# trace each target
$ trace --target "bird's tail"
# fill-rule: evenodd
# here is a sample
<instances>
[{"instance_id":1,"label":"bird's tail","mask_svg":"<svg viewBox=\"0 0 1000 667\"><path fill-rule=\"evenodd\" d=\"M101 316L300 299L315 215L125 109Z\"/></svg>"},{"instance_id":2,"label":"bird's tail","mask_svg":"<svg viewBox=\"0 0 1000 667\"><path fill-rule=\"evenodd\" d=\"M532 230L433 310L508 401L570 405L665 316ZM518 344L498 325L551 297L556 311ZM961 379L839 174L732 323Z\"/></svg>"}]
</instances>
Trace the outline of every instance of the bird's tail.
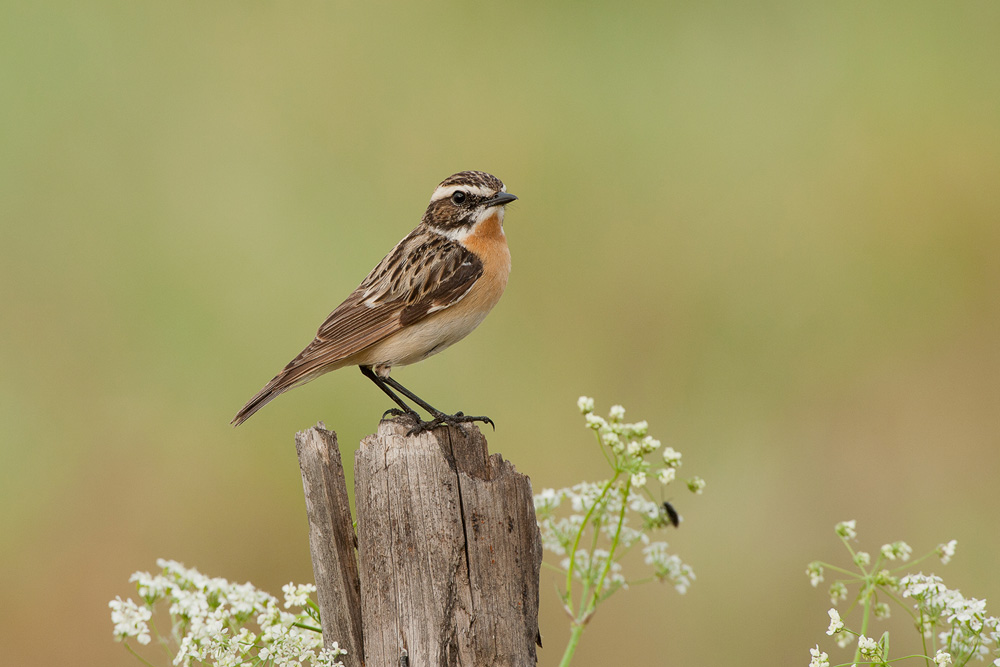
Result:
<instances>
[{"instance_id":1,"label":"bird's tail","mask_svg":"<svg viewBox=\"0 0 1000 667\"><path fill-rule=\"evenodd\" d=\"M269 381L236 415L230 423L235 427L240 425L255 413L279 395L291 387L290 385L281 386L285 373L283 372Z\"/></svg>"},{"instance_id":2,"label":"bird's tail","mask_svg":"<svg viewBox=\"0 0 1000 667\"><path fill-rule=\"evenodd\" d=\"M231 422L234 427L238 426L276 397L288 390L306 383L326 372L340 367L343 363L331 362L321 357L315 359L309 355L316 345L315 341L286 366L280 373L273 378L238 412Z\"/></svg>"}]
</instances>

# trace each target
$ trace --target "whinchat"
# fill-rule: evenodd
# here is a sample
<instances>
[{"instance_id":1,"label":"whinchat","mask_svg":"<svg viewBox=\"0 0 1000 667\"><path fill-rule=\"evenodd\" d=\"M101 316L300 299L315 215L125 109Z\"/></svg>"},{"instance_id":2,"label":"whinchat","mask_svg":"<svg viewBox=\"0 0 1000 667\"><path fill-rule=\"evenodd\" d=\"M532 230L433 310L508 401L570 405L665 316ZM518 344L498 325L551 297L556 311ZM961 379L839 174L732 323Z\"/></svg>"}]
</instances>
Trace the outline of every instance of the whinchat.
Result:
<instances>
[{"instance_id":1,"label":"whinchat","mask_svg":"<svg viewBox=\"0 0 1000 667\"><path fill-rule=\"evenodd\" d=\"M477 171L463 171L446 178L435 190L419 225L393 248L350 295L323 321L314 340L237 413L231 423L238 425L283 392L333 370L354 365L398 405L385 414L408 415L417 423L413 430L419 432L441 425L474 421L493 422L488 418L444 413L428 404L389 376L392 367L416 363L447 348L472 332L498 302L507 284L510 267L510 255L503 227L505 206L517 199L495 175ZM395 393L399 392L431 414L431 420L425 421Z\"/></svg>"}]
</instances>

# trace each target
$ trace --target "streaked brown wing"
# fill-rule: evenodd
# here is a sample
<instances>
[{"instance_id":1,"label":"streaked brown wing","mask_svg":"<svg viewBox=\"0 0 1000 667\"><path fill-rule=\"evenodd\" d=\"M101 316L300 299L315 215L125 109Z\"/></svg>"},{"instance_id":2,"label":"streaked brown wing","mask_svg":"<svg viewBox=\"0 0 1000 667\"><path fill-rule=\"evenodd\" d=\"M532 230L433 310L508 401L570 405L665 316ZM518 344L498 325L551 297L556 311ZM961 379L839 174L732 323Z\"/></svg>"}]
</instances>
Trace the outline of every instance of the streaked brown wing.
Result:
<instances>
[{"instance_id":1,"label":"streaked brown wing","mask_svg":"<svg viewBox=\"0 0 1000 667\"><path fill-rule=\"evenodd\" d=\"M435 312L458 302L471 288L483 273L483 265L475 255L456 242L418 227L391 251L348 298L330 314L321 326L314 340L238 412L232 423L237 426L281 393L299 384L305 383L323 373L331 366Z\"/></svg>"},{"instance_id":2,"label":"streaked brown wing","mask_svg":"<svg viewBox=\"0 0 1000 667\"><path fill-rule=\"evenodd\" d=\"M437 311L448 307L462 298L483 273L482 263L475 255L459 244L437 234L429 233L418 228L395 247L344 302L333 311L320 327L315 340L286 367L282 384L293 385L305 380L316 371L352 355Z\"/></svg>"}]
</instances>

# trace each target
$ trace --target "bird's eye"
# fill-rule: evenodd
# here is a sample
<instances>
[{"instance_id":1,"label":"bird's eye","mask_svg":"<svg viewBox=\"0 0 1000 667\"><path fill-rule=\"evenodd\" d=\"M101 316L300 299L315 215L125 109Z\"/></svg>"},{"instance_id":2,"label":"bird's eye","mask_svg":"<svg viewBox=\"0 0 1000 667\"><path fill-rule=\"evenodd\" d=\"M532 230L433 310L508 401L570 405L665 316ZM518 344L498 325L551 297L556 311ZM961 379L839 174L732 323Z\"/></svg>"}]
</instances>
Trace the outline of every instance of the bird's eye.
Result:
<instances>
[{"instance_id":1,"label":"bird's eye","mask_svg":"<svg viewBox=\"0 0 1000 667\"><path fill-rule=\"evenodd\" d=\"M467 198L467 193L463 191L459 190L459 191L454 192L451 198L454 204L459 205L463 204Z\"/></svg>"}]
</instances>

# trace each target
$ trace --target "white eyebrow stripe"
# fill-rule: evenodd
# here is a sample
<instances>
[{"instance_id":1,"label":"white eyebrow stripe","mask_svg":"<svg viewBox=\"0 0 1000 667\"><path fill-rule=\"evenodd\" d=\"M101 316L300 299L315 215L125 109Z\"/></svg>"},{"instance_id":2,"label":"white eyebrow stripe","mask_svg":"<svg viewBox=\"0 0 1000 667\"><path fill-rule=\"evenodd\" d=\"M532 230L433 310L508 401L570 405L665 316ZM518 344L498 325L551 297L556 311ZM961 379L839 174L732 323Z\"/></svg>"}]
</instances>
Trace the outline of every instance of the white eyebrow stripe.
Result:
<instances>
[{"instance_id":1,"label":"white eyebrow stripe","mask_svg":"<svg viewBox=\"0 0 1000 667\"><path fill-rule=\"evenodd\" d=\"M474 185L452 185L450 186L439 186L434 192L430 200L432 202L440 200L449 197L457 191L462 190L474 195L482 197L492 196L493 190L482 186Z\"/></svg>"}]
</instances>

